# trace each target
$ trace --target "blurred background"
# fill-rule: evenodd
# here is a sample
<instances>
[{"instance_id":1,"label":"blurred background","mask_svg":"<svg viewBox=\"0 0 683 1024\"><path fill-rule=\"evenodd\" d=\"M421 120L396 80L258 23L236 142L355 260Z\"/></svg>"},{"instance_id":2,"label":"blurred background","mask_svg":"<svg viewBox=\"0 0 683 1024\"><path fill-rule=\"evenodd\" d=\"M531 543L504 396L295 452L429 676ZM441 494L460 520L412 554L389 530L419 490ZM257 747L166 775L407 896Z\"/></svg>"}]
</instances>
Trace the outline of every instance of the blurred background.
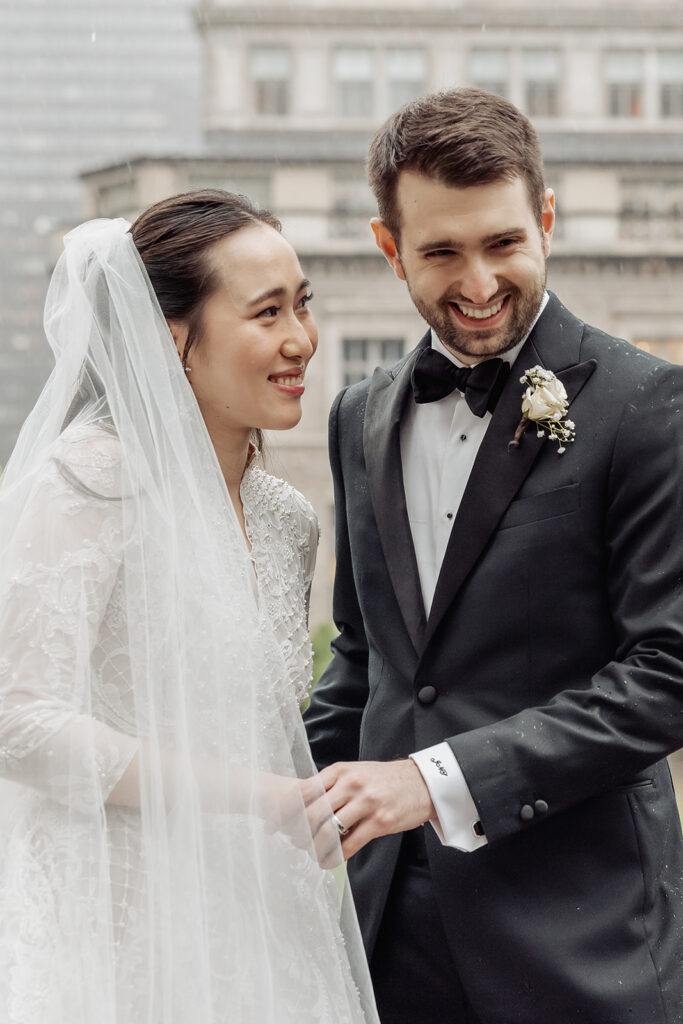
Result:
<instances>
[{"instance_id":1,"label":"blurred background","mask_svg":"<svg viewBox=\"0 0 683 1024\"><path fill-rule=\"evenodd\" d=\"M505 95L530 115L541 135L548 183L557 194L558 225L549 266L549 284L578 316L672 361L683 362L683 5L677 0L561 0L555 5L527 0L270 0L0 0L0 466L6 459L52 365L42 330L42 308L47 284L65 231L89 216L135 216L144 206L175 192L211 185L244 192L279 215L312 283L322 344L307 376L304 420L295 432L271 437L271 468L301 489L316 505L323 531L311 613L319 667L329 645L333 564L333 507L326 451L326 414L338 389L393 361L414 346L425 328L375 247L367 224L375 209L365 181L364 160L370 134L400 103L437 88L468 84ZM674 757L672 765L683 794L683 761Z\"/></svg>"}]
</instances>

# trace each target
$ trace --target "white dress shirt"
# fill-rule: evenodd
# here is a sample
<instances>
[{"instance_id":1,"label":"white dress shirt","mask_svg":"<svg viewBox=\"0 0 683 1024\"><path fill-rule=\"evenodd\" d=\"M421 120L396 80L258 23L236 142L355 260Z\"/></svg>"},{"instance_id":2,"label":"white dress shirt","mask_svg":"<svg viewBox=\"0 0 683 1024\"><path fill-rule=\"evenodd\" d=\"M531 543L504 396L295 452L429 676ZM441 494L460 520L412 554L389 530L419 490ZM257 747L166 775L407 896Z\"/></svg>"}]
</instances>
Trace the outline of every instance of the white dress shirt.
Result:
<instances>
[{"instance_id":1,"label":"white dress shirt","mask_svg":"<svg viewBox=\"0 0 683 1024\"><path fill-rule=\"evenodd\" d=\"M472 413L462 393L456 389L442 400L424 404L410 403L401 424L400 444L406 502L425 610L429 614L438 578L453 524L480 445L491 419L489 412L480 418ZM448 742L443 742L410 755L417 765L429 789L438 817L431 822L442 843L469 852L487 843L487 839L474 831L479 815L460 767ZM444 346L432 330L431 346L459 367L464 365ZM512 366L528 335L501 357ZM546 292L534 322L539 318L548 300Z\"/></svg>"}]
</instances>

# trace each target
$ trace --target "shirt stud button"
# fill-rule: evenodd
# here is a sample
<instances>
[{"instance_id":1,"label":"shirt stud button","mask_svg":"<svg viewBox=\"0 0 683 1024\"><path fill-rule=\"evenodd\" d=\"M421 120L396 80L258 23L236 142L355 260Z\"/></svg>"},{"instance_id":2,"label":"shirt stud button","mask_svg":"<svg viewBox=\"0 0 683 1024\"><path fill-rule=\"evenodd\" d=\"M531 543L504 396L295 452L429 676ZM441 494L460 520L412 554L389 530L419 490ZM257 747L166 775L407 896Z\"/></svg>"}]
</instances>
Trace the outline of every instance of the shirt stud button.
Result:
<instances>
[{"instance_id":1,"label":"shirt stud button","mask_svg":"<svg viewBox=\"0 0 683 1024\"><path fill-rule=\"evenodd\" d=\"M453 513L451 512L447 512L446 514L446 518L450 520L453 519Z\"/></svg>"},{"instance_id":2,"label":"shirt stud button","mask_svg":"<svg viewBox=\"0 0 683 1024\"><path fill-rule=\"evenodd\" d=\"M467 435L465 434L461 434L460 437L460 441L463 442L467 440Z\"/></svg>"}]
</instances>

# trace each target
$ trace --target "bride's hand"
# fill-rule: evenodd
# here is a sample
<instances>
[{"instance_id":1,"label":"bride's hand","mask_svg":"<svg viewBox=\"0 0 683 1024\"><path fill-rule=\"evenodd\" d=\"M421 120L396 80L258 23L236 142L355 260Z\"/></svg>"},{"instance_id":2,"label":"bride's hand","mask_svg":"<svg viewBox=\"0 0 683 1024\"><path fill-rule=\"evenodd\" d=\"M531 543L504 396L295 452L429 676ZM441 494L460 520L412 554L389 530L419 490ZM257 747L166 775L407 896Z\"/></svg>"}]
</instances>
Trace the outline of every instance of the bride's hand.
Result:
<instances>
[{"instance_id":1,"label":"bride's hand","mask_svg":"<svg viewBox=\"0 0 683 1024\"><path fill-rule=\"evenodd\" d=\"M316 776L303 780L265 773L260 777L257 807L259 815L264 819L266 830L271 834L278 831L288 835L296 847L314 851L318 863L325 868L337 867L343 861L338 833L332 809L323 786Z\"/></svg>"}]
</instances>

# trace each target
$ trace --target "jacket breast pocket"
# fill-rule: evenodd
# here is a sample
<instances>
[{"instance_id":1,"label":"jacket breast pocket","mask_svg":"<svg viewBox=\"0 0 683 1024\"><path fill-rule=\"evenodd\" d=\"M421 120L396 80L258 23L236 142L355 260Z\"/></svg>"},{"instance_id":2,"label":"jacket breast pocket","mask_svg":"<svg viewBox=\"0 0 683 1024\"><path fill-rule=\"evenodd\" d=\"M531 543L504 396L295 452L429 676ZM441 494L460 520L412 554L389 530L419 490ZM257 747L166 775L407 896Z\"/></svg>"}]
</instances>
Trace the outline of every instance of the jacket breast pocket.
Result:
<instances>
[{"instance_id":1,"label":"jacket breast pocket","mask_svg":"<svg viewBox=\"0 0 683 1024\"><path fill-rule=\"evenodd\" d=\"M580 507L580 484L576 482L551 491L518 499L512 502L499 524L498 530L501 530L563 516L575 511Z\"/></svg>"}]
</instances>

